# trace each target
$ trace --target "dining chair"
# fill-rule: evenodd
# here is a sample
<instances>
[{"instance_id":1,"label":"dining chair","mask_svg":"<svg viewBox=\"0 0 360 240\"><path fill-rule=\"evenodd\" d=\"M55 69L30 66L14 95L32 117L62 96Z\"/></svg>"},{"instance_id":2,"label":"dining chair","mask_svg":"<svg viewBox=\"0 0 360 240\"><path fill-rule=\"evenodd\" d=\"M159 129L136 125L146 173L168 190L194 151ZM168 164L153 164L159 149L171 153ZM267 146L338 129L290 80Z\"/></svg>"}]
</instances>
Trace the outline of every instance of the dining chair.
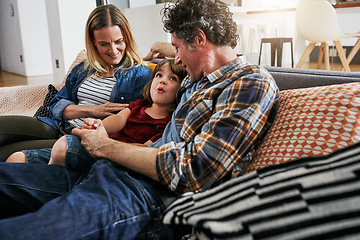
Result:
<instances>
[{"instance_id":1,"label":"dining chair","mask_svg":"<svg viewBox=\"0 0 360 240\"><path fill-rule=\"evenodd\" d=\"M359 38L353 47L348 56L347 59L348 64L350 64L350 63L355 56L358 51L359 51L360 47L360 36Z\"/></svg>"},{"instance_id":2,"label":"dining chair","mask_svg":"<svg viewBox=\"0 0 360 240\"><path fill-rule=\"evenodd\" d=\"M326 0L300 0L296 9L296 27L299 34L306 40L310 42L306 48L296 67L300 69L313 50L316 44L321 43L320 48L317 67L319 69L321 65L324 54L325 68L330 71L329 50L329 46L328 42L334 42L336 49L344 70L346 71L350 71L349 64L351 60L347 59L340 40L344 38L360 38L360 33L354 34L344 34L340 28L336 12L333 6ZM360 42L356 47L360 48Z\"/></svg>"}]
</instances>

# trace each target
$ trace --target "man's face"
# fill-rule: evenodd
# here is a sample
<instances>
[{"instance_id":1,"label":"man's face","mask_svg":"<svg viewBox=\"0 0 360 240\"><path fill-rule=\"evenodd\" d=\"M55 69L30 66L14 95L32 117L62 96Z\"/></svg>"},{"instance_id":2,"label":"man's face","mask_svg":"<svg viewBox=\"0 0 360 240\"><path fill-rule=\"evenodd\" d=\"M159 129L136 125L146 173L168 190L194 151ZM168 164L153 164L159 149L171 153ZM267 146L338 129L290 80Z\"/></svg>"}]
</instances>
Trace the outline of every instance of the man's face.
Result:
<instances>
[{"instance_id":1,"label":"man's face","mask_svg":"<svg viewBox=\"0 0 360 240\"><path fill-rule=\"evenodd\" d=\"M172 44L175 48L175 62L178 64L182 64L182 65L187 71L190 76L191 80L192 81L196 81L200 80L203 75L203 70L201 65L202 63L202 59L194 44L188 45L190 44L186 44L184 39L183 38L179 38L173 33L171 36L171 40Z\"/></svg>"}]
</instances>

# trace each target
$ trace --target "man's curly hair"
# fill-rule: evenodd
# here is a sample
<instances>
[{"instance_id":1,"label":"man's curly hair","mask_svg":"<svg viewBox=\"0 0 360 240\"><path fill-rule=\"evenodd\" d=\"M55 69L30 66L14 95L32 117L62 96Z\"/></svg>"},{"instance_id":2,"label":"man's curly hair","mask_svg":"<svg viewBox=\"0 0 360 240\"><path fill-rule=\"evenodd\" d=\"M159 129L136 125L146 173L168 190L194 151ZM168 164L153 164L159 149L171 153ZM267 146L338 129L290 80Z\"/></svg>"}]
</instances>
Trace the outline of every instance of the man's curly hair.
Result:
<instances>
[{"instance_id":1,"label":"man's curly hair","mask_svg":"<svg viewBox=\"0 0 360 240\"><path fill-rule=\"evenodd\" d=\"M179 0L174 4L166 5L163 10L163 17L164 29L166 32L173 33L178 37L184 39L186 43L193 43L200 29L204 31L208 40L212 43L218 46L231 46L233 49L236 45L239 37L236 33L237 26L232 18L232 14L226 4L218 0Z\"/></svg>"}]
</instances>

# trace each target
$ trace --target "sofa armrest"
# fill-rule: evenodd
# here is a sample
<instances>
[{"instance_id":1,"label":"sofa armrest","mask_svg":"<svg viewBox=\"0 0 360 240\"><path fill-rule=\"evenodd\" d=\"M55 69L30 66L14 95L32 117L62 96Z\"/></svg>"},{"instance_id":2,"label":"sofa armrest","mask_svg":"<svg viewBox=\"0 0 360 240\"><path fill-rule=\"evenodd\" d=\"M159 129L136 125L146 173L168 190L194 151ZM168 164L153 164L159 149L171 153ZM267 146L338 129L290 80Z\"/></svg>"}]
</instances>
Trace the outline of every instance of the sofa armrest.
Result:
<instances>
[{"instance_id":1,"label":"sofa armrest","mask_svg":"<svg viewBox=\"0 0 360 240\"><path fill-rule=\"evenodd\" d=\"M33 116L37 110L42 104L48 91L48 83L43 85L20 86L10 87L4 87L0 88L0 101L2 105L0 109L0 115L18 115ZM58 89L62 88L63 83L52 83Z\"/></svg>"}]
</instances>

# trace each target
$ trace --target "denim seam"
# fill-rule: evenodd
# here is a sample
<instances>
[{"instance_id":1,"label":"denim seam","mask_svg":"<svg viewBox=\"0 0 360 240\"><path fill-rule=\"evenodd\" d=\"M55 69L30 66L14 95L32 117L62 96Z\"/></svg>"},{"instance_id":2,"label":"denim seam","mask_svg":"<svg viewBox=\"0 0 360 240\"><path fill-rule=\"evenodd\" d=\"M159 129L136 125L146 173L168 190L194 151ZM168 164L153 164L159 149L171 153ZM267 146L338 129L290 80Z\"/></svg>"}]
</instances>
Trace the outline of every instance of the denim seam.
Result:
<instances>
[{"instance_id":1,"label":"denim seam","mask_svg":"<svg viewBox=\"0 0 360 240\"><path fill-rule=\"evenodd\" d=\"M0 182L1 185L12 186L17 186L21 188L35 190L35 191L49 193L58 194L62 195L63 193L64 192L60 192L48 190L45 190L47 191L39 189L27 186L16 184L8 183Z\"/></svg>"},{"instance_id":2,"label":"denim seam","mask_svg":"<svg viewBox=\"0 0 360 240\"><path fill-rule=\"evenodd\" d=\"M126 222L137 221L135 220L142 219L140 218L146 219L146 216L151 216L153 215L152 212L157 211L161 208L159 207L156 208L141 214L137 215L124 219L117 221L103 228L99 228L95 230L82 235L80 236L83 238L87 238L88 236L98 232L101 232L107 229L116 227L116 225L125 223ZM154 228L151 232L142 233L142 235L152 233L154 232ZM154 218L152 216L152 220L157 221L161 220L160 219ZM160 228L159 230L161 230Z\"/></svg>"}]
</instances>

